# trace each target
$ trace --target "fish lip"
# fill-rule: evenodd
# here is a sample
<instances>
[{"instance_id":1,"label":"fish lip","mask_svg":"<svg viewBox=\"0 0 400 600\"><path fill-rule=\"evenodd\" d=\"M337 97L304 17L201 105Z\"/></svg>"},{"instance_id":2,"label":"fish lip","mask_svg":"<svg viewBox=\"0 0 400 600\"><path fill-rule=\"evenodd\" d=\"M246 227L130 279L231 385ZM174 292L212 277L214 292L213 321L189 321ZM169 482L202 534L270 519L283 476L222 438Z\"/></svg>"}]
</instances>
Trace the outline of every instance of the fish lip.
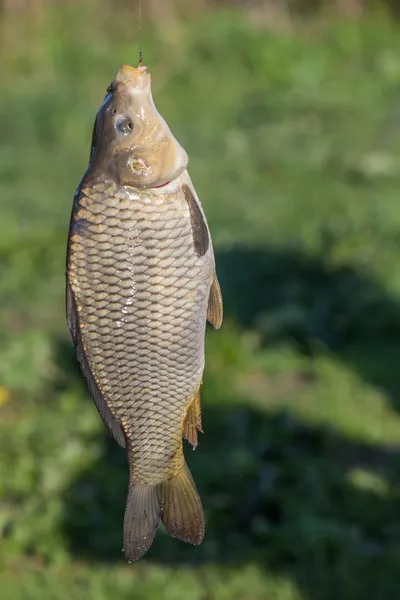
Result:
<instances>
[{"instance_id":1,"label":"fish lip","mask_svg":"<svg viewBox=\"0 0 400 600\"><path fill-rule=\"evenodd\" d=\"M147 71L147 67L139 63L137 68L125 64L120 67L115 76L112 85L114 89L118 89L120 90L127 89L132 92L144 92L150 90L151 76Z\"/></svg>"}]
</instances>

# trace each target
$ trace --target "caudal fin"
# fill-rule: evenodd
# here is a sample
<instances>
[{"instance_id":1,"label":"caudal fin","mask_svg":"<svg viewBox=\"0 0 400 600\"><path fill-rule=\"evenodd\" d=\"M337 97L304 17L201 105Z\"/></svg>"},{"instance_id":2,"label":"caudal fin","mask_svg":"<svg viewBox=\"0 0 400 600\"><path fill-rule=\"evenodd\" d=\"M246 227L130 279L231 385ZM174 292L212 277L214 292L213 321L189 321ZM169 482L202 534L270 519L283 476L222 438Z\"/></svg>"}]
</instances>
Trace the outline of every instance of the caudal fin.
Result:
<instances>
[{"instance_id":1,"label":"caudal fin","mask_svg":"<svg viewBox=\"0 0 400 600\"><path fill-rule=\"evenodd\" d=\"M150 547L154 539L160 519L160 506L157 491L157 486L152 486L138 485L136 486L131 486L128 493L124 522L124 551L125 557L128 562L133 562L141 558L147 551Z\"/></svg>"},{"instance_id":2,"label":"caudal fin","mask_svg":"<svg viewBox=\"0 0 400 600\"><path fill-rule=\"evenodd\" d=\"M196 487L186 463L185 462L180 472L172 478L157 485L140 485L130 486L127 501L124 522L124 549L125 557L128 562L133 562L141 558L150 547L154 539L160 520L171 535L183 541L198 545L202 542L204 535L204 520L201 502Z\"/></svg>"},{"instance_id":3,"label":"caudal fin","mask_svg":"<svg viewBox=\"0 0 400 600\"><path fill-rule=\"evenodd\" d=\"M164 526L171 535L183 541L196 545L201 544L204 536L204 519L202 506L194 481L185 462L183 467L179 473L172 478L159 484L159 495L161 510L161 519Z\"/></svg>"}]
</instances>

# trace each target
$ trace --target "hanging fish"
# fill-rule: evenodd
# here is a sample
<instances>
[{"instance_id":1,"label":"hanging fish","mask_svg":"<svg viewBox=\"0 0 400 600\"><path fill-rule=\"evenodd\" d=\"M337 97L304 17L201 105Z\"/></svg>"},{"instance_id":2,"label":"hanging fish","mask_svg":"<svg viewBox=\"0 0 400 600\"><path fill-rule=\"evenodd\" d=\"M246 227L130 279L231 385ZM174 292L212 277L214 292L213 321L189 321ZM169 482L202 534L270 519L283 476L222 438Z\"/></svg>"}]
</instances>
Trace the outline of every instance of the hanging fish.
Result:
<instances>
[{"instance_id":1,"label":"hanging fish","mask_svg":"<svg viewBox=\"0 0 400 600\"><path fill-rule=\"evenodd\" d=\"M172 536L196 545L203 541L204 520L201 502L183 454L183 436L196 448L197 432L201 431L200 389L204 366L204 343L206 319L217 329L221 326L223 313L221 293L216 274L213 250L206 219L187 170L188 157L155 107L151 92L151 79L146 67L139 64L138 68L122 65L111 84L95 121L89 165L75 195L68 238L66 300L67 318L79 363L98 411L117 442L126 449L129 465L129 486L124 522L124 554L129 563L138 559L151 547L160 520Z\"/></svg>"}]
</instances>

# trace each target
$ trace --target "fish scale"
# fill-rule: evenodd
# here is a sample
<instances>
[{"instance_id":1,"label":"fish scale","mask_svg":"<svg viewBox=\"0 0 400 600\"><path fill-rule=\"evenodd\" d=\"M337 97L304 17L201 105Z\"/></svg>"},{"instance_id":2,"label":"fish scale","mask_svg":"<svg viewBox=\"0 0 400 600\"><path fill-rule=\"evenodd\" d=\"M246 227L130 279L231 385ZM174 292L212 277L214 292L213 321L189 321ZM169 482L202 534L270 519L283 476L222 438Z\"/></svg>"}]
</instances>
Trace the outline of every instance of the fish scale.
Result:
<instances>
[{"instance_id":1,"label":"fish scale","mask_svg":"<svg viewBox=\"0 0 400 600\"><path fill-rule=\"evenodd\" d=\"M181 437L175 434L181 430L183 410L198 388L204 365L204 333L209 290L214 271L212 254L201 258L195 255L189 211L182 194L174 193L153 201L154 195L127 190L115 197L115 185L104 182L100 195L95 186L84 188L75 208L73 220L76 231L72 233L70 251L71 262L70 277L80 316L82 340L90 366L102 393L106 397L114 415L122 422L132 411L136 418L126 428L132 454L135 458L135 480L145 483L162 481L166 475L178 471L180 456L176 462L155 462L152 456L175 456L181 444ZM83 208L84 225L79 226ZM104 215L110 215L112 210L113 219L104 219ZM101 235L97 234L99 223L102 227Z\"/></svg>"}]
</instances>

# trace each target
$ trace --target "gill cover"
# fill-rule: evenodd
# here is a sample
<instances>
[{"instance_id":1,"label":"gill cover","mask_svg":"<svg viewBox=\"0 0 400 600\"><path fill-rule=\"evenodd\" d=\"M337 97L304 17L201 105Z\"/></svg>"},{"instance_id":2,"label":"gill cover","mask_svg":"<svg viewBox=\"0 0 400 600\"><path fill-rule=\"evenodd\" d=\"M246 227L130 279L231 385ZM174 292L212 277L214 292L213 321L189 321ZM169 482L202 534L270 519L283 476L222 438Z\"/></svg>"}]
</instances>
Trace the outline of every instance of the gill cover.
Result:
<instances>
[{"instance_id":1,"label":"gill cover","mask_svg":"<svg viewBox=\"0 0 400 600\"><path fill-rule=\"evenodd\" d=\"M188 157L185 151L173 136L168 126L155 107L151 91L151 79L146 67L140 66L136 68L125 65L120 68L110 86L104 102L97 115L93 136L90 168L110 175L118 184L144 188L159 187L179 177L187 167Z\"/></svg>"}]
</instances>

